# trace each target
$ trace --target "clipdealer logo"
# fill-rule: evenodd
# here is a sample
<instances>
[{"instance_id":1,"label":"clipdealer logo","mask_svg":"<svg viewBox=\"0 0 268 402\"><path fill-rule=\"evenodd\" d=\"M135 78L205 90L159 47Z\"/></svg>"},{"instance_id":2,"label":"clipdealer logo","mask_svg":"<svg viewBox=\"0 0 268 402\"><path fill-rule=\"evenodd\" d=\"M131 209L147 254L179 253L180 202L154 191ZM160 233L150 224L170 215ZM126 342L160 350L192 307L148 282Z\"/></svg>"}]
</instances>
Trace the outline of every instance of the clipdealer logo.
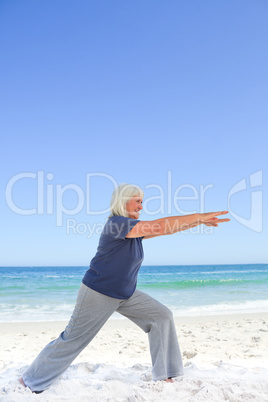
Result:
<instances>
[{"instance_id":1,"label":"clipdealer logo","mask_svg":"<svg viewBox=\"0 0 268 402\"><path fill-rule=\"evenodd\" d=\"M5 197L8 208L16 214L25 216L36 215L56 215L56 226L63 227L65 217L72 216L73 217L84 211L88 216L100 216L110 213L110 206L108 196L106 205L98 210L93 210L91 199L93 192L93 180L98 180L104 188L108 187L113 191L119 184L111 175L104 173L87 173L85 188L73 183L63 185L53 183L54 173L36 172L22 172L11 177L6 186ZM173 189L172 174L169 170L165 186L154 183L143 186L145 191L155 193L151 196L146 196L143 205L144 213L151 216L159 214L166 215L174 214L174 210L179 214L186 214L208 212L205 207L207 192L214 188L213 184L194 186L190 184L183 184ZM260 233L263 227L263 221L262 188L263 180L262 169L247 177L242 179L232 186L227 195L227 203L230 214L238 223L251 230ZM77 223L75 219L66 219L68 235L71 231L75 234L83 234L96 232L100 233L104 224L94 222L94 228L88 223ZM28 208L22 207L20 200L24 193L23 186L29 180L34 186L32 201L33 205ZM244 202L250 205L250 217L246 218L232 208L233 201L242 194ZM71 194L75 195L76 203L71 209L66 206L66 197ZM184 211L182 205L186 200L188 208L194 201L196 209ZM17 185L21 192L18 197ZM251 185L246 185L248 180Z\"/></svg>"},{"instance_id":2,"label":"clipdealer logo","mask_svg":"<svg viewBox=\"0 0 268 402\"><path fill-rule=\"evenodd\" d=\"M228 209L231 215L234 219L245 227L259 233L262 232L263 226L263 193L262 189L263 181L263 173L261 169L249 176L249 187L245 178L236 183L230 190L228 194ZM249 190L250 196L249 205L250 203L250 217L246 218L240 215L232 209L231 205L231 201L238 195L242 192L244 192L247 198L246 190ZM258 187L258 189L255 188Z\"/></svg>"}]
</instances>

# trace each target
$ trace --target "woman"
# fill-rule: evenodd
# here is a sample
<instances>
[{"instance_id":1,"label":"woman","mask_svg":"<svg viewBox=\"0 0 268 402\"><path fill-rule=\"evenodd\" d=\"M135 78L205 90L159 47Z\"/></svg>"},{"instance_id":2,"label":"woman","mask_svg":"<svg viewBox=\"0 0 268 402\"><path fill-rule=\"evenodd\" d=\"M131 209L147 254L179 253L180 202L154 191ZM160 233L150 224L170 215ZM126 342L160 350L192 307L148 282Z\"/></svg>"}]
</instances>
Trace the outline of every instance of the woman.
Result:
<instances>
[{"instance_id":1,"label":"woman","mask_svg":"<svg viewBox=\"0 0 268 402\"><path fill-rule=\"evenodd\" d=\"M216 227L221 222L226 222L230 219L220 219L216 217L228 212L220 212L168 217L150 221L139 221L139 215L142 208L143 192L138 186L123 184L114 191L111 202L111 214L105 226L101 235L97 252L90 264L90 269L86 272L79 291L75 308L69 323L66 328L57 339L49 343L37 357L23 375L21 383L29 387L34 393L39 393L48 388L53 381L66 370L79 353L88 345L111 315L116 311L133 321L148 334L152 364L152 375L154 380L164 380L168 382L173 382L172 378L183 374L183 366L172 314L170 310L151 297L136 289L137 277L143 258L142 240L158 236L171 234L203 224Z\"/></svg>"}]
</instances>

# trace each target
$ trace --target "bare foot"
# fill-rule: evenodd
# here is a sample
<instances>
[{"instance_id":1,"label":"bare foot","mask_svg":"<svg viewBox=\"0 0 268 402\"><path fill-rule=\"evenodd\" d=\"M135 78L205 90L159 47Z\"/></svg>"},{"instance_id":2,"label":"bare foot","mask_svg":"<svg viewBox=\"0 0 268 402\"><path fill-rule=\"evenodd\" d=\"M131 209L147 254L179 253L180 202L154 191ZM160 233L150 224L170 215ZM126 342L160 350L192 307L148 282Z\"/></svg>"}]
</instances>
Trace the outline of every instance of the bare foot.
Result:
<instances>
[{"instance_id":1,"label":"bare foot","mask_svg":"<svg viewBox=\"0 0 268 402\"><path fill-rule=\"evenodd\" d=\"M19 380L19 383L25 387L26 387L25 383L24 382L22 376Z\"/></svg>"},{"instance_id":2,"label":"bare foot","mask_svg":"<svg viewBox=\"0 0 268 402\"><path fill-rule=\"evenodd\" d=\"M22 377L18 380L19 382L19 383L25 387L27 387L24 382ZM44 392L42 391L32 391L32 393L38 394Z\"/></svg>"},{"instance_id":3,"label":"bare foot","mask_svg":"<svg viewBox=\"0 0 268 402\"><path fill-rule=\"evenodd\" d=\"M174 380L171 378L169 378L165 380L165 382L172 383L174 383Z\"/></svg>"}]
</instances>

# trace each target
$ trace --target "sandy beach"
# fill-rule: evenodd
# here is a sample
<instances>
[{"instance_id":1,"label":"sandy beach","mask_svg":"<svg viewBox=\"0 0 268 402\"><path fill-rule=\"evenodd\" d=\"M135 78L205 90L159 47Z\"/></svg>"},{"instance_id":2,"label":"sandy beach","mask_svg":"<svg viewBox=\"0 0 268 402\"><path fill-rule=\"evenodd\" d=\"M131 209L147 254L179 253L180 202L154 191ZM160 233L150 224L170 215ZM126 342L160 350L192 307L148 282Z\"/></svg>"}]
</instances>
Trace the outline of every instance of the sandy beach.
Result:
<instances>
[{"instance_id":1,"label":"sandy beach","mask_svg":"<svg viewBox=\"0 0 268 402\"><path fill-rule=\"evenodd\" d=\"M17 379L45 345L56 337L64 330L66 322L42 322L0 323L1 352L0 367L0 401L121 401L129 402L140 401L246 401L268 401L268 313L258 314L176 318L176 327L185 369L184 377L176 378L173 384L151 381L151 365L147 335L127 319L109 320L93 341L77 358L66 372L47 390L39 395L33 394L18 383Z\"/></svg>"}]
</instances>

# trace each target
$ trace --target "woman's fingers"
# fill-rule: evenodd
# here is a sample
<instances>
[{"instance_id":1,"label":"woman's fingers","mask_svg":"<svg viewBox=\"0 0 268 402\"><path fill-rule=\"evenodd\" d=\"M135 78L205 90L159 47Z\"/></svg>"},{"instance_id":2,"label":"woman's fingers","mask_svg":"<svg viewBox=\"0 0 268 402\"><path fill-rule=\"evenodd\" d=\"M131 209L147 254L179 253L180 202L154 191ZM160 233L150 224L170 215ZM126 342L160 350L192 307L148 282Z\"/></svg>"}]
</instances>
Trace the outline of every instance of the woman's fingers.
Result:
<instances>
[{"instance_id":1,"label":"woman's fingers","mask_svg":"<svg viewBox=\"0 0 268 402\"><path fill-rule=\"evenodd\" d=\"M214 219L214 217L227 214L230 211L217 211L219 212L215 212L205 213L201 214L202 218L200 219L203 221L207 221L213 219ZM215 219L217 219L216 217Z\"/></svg>"},{"instance_id":2,"label":"woman's fingers","mask_svg":"<svg viewBox=\"0 0 268 402\"><path fill-rule=\"evenodd\" d=\"M209 220L209 222L213 222L217 223L222 222L227 222L231 220L229 218L221 219L215 218L213 218Z\"/></svg>"},{"instance_id":3,"label":"woman's fingers","mask_svg":"<svg viewBox=\"0 0 268 402\"><path fill-rule=\"evenodd\" d=\"M224 215L228 213L230 211L220 211L216 212L206 213L201 214L201 222L207 226L219 227L218 226L219 223L229 222L230 220L229 218L221 219L220 219L216 216Z\"/></svg>"},{"instance_id":4,"label":"woman's fingers","mask_svg":"<svg viewBox=\"0 0 268 402\"><path fill-rule=\"evenodd\" d=\"M220 211L213 213L214 212L210 213L209 214L216 216L223 215L229 213L229 211Z\"/></svg>"},{"instance_id":5,"label":"woman's fingers","mask_svg":"<svg viewBox=\"0 0 268 402\"><path fill-rule=\"evenodd\" d=\"M227 218L226 219L222 219L212 218L212 219L204 223L207 226L211 226L218 227L218 223L228 222L231 220Z\"/></svg>"}]
</instances>

